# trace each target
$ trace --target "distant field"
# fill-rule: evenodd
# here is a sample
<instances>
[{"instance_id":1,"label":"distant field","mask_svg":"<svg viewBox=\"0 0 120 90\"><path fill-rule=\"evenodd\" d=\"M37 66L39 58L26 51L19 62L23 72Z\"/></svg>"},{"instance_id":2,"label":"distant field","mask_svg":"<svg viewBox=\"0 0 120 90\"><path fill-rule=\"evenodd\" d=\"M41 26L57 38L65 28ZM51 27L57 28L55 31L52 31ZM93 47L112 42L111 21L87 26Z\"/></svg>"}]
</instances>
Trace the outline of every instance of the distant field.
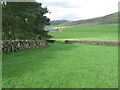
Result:
<instances>
[{"instance_id":1,"label":"distant field","mask_svg":"<svg viewBox=\"0 0 120 90\"><path fill-rule=\"evenodd\" d=\"M46 48L34 50L22 51L16 53L4 54L3 55L3 73L2 71L3 76L2 80L3 88L117 88L118 86L118 49L117 47L109 46L102 46L90 45L70 44L62 44L58 43L60 44L51 44Z\"/></svg>"},{"instance_id":2,"label":"distant field","mask_svg":"<svg viewBox=\"0 0 120 90\"><path fill-rule=\"evenodd\" d=\"M54 37L54 38L51 39L66 40L67 38L67 40L71 39L69 40L95 40L110 41L117 41L118 39L118 25L116 24L108 24L110 25L106 25L90 26L80 26L82 27L78 26L74 26L70 27L71 26L61 27L50 27L55 29L58 28L64 28L64 32L58 32L48 33L55 36Z\"/></svg>"},{"instance_id":3,"label":"distant field","mask_svg":"<svg viewBox=\"0 0 120 90\"><path fill-rule=\"evenodd\" d=\"M45 28L52 29L56 29L65 28L76 27L74 26L49 26Z\"/></svg>"}]
</instances>

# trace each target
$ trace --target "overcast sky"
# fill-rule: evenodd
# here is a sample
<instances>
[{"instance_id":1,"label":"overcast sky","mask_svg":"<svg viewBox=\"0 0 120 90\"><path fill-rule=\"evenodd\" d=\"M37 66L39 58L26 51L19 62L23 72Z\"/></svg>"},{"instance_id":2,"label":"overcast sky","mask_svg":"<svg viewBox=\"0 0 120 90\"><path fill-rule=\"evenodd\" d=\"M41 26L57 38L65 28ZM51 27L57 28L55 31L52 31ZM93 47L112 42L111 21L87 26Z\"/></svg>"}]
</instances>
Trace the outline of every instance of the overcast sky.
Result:
<instances>
[{"instance_id":1,"label":"overcast sky","mask_svg":"<svg viewBox=\"0 0 120 90\"><path fill-rule=\"evenodd\" d=\"M48 10L52 13L48 14L45 15L50 18L52 20L79 20L92 18L96 17L103 16L113 13L117 12L118 10L118 3L120 0L37 0L35 1L39 2L43 4L42 6L45 7L47 6Z\"/></svg>"}]
</instances>

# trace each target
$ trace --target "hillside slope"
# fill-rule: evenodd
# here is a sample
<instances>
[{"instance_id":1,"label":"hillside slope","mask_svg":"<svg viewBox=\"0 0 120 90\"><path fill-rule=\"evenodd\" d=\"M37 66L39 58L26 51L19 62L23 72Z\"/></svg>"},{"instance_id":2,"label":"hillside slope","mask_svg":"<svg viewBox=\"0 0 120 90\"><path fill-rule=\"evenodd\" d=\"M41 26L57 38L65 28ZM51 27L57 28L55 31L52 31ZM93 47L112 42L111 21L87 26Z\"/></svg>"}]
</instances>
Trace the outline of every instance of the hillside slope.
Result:
<instances>
[{"instance_id":1,"label":"hillside slope","mask_svg":"<svg viewBox=\"0 0 120 90\"><path fill-rule=\"evenodd\" d=\"M118 23L118 12L116 13L111 14L101 17L94 18L85 20L72 21L66 20L55 20L50 22L51 24L51 26L68 26L81 25L94 25L107 24L114 24Z\"/></svg>"}]
</instances>

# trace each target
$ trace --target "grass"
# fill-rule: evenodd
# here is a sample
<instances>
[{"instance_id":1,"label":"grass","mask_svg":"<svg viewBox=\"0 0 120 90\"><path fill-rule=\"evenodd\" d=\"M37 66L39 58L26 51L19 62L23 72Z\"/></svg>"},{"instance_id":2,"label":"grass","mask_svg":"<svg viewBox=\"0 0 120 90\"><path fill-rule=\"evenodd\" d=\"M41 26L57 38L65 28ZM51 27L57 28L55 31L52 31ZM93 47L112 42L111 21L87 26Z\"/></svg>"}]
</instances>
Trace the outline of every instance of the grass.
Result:
<instances>
[{"instance_id":1,"label":"grass","mask_svg":"<svg viewBox=\"0 0 120 90\"><path fill-rule=\"evenodd\" d=\"M85 45L75 44L62 44L58 43L60 44L50 44L47 48L32 50L24 51L16 52L18 53L3 54L3 88L117 88L118 86L118 49L117 47L107 46ZM77 28L76 31L77 33Z\"/></svg>"},{"instance_id":2,"label":"grass","mask_svg":"<svg viewBox=\"0 0 120 90\"><path fill-rule=\"evenodd\" d=\"M65 28L76 27L74 26L48 26L44 28L51 29L56 29Z\"/></svg>"},{"instance_id":3,"label":"grass","mask_svg":"<svg viewBox=\"0 0 120 90\"><path fill-rule=\"evenodd\" d=\"M54 37L54 38L51 39L62 40L93 40L108 41L118 41L118 25L116 24L108 24L110 25L106 25L90 26L83 26L79 27L81 26L68 27L64 28L64 32L58 32L48 33L55 36Z\"/></svg>"}]
</instances>

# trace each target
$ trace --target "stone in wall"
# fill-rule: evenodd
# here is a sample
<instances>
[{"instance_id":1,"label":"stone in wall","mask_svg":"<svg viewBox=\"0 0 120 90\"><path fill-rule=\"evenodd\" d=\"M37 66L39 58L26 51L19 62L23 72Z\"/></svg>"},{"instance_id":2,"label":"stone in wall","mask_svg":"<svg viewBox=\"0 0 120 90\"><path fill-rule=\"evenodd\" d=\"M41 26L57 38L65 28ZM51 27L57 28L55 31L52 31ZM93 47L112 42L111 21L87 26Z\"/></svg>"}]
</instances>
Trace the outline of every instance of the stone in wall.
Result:
<instances>
[{"instance_id":1,"label":"stone in wall","mask_svg":"<svg viewBox=\"0 0 120 90\"><path fill-rule=\"evenodd\" d=\"M108 41L75 41L65 40L65 44L85 44L96 45L100 45L113 46L120 46L120 42L116 42Z\"/></svg>"},{"instance_id":2,"label":"stone in wall","mask_svg":"<svg viewBox=\"0 0 120 90\"><path fill-rule=\"evenodd\" d=\"M26 50L39 48L43 48L47 46L47 42L44 40L3 40L2 47L3 45L2 51L5 52L15 52L21 50Z\"/></svg>"}]
</instances>

